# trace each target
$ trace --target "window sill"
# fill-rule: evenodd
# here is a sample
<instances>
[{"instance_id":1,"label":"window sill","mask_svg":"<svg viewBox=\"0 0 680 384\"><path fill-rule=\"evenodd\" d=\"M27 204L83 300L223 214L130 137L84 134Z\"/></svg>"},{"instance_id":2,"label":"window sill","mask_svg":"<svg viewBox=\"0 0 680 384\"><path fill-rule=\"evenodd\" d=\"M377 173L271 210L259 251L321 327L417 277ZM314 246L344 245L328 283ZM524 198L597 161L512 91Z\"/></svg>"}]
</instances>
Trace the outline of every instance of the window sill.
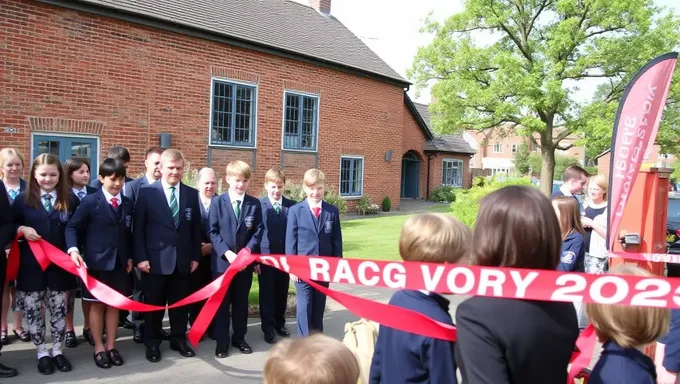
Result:
<instances>
[{"instance_id":1,"label":"window sill","mask_svg":"<svg viewBox=\"0 0 680 384\"><path fill-rule=\"evenodd\" d=\"M248 150L252 150L257 149L255 145L250 146L244 145L240 145L220 144L214 144L210 143L209 145L208 143L208 147L213 148L222 148L235 149Z\"/></svg>"},{"instance_id":2,"label":"window sill","mask_svg":"<svg viewBox=\"0 0 680 384\"><path fill-rule=\"evenodd\" d=\"M318 153L318 150L316 149L300 149L286 148L282 148L282 151L286 152L299 153L308 153L313 154Z\"/></svg>"},{"instance_id":3,"label":"window sill","mask_svg":"<svg viewBox=\"0 0 680 384\"><path fill-rule=\"evenodd\" d=\"M363 194L359 195L355 195L341 196L344 200L358 200L362 198L363 196Z\"/></svg>"}]
</instances>

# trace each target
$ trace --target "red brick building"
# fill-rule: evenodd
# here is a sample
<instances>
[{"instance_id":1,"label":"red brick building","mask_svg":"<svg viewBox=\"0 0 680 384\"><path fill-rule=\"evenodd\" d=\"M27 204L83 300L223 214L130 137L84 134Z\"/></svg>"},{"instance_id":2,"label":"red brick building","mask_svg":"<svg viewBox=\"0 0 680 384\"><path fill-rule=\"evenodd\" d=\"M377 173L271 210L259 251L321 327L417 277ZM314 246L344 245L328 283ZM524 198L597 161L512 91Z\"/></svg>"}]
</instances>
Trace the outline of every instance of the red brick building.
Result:
<instances>
[{"instance_id":1,"label":"red brick building","mask_svg":"<svg viewBox=\"0 0 680 384\"><path fill-rule=\"evenodd\" d=\"M15 146L29 158L48 151L64 159L74 155L90 158L95 167L112 145L125 145L132 154L131 173L143 171L143 154L148 147L163 143L183 151L193 167L211 166L222 175L229 160L242 159L255 168L253 194L268 168L281 167L292 180L298 180L307 168L317 167L325 171L331 185L349 200L368 194L378 202L388 195L397 209L401 196L423 198L435 186L445 182L458 185L469 184L468 160L474 149L458 147L458 136L434 137L428 127L427 109L411 103L405 93L410 84L391 68L330 14L330 0L312 1L312 7L281 0L242 1L118 0L0 0L0 49L2 64L0 75L0 147Z\"/></svg>"}]
</instances>

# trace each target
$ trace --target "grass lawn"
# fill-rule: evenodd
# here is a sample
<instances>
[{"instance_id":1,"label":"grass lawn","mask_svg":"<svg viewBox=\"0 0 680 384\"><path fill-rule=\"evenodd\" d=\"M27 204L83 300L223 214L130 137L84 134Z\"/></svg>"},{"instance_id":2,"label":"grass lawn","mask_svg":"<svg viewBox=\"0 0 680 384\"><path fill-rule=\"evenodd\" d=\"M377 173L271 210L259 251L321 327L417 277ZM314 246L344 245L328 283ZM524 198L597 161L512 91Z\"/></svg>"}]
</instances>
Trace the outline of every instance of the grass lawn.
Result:
<instances>
[{"instance_id":1,"label":"grass lawn","mask_svg":"<svg viewBox=\"0 0 680 384\"><path fill-rule=\"evenodd\" d=\"M402 226L411 215L396 215L394 216L371 217L362 219L347 220L341 222L343 239L343 254L345 258L388 260L399 260L398 241ZM255 275L249 296L249 304L258 304L259 286ZM449 205L439 205L433 207L431 211L436 212L449 212ZM291 283L290 292L294 291Z\"/></svg>"}]
</instances>

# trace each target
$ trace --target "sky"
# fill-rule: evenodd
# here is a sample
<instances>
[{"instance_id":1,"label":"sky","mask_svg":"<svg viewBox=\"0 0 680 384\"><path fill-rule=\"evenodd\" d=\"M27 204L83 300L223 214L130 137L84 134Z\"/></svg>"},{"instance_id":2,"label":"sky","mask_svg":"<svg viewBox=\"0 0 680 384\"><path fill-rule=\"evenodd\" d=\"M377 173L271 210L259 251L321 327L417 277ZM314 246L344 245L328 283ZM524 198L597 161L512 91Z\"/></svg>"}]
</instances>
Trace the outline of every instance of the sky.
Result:
<instances>
[{"instance_id":1,"label":"sky","mask_svg":"<svg viewBox=\"0 0 680 384\"><path fill-rule=\"evenodd\" d=\"M418 48L426 45L432 40L431 36L419 32L427 15L432 11L434 19L443 20L455 13L460 12L463 8L463 0L332 0L331 14L338 19L384 60L389 65L406 79L406 70L411 67ZM591 81L582 86L577 98L587 100L591 98L598 83ZM420 103L429 103L430 97L428 90L421 91L420 95L416 95L415 86L412 86L409 95ZM655 4L673 9L676 13L680 12L679 0L655 0ZM307 5L308 0L293 0Z\"/></svg>"}]
</instances>

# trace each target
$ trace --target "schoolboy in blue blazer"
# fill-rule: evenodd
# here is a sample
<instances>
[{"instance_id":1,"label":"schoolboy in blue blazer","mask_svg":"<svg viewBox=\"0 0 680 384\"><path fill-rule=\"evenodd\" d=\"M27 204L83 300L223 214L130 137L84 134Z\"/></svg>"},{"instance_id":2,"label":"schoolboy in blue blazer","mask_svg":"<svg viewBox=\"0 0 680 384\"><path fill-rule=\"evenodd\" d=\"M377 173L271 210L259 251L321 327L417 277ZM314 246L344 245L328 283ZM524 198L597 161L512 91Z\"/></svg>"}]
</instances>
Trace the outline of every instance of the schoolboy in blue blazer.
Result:
<instances>
[{"instance_id":1,"label":"schoolboy in blue blazer","mask_svg":"<svg viewBox=\"0 0 680 384\"><path fill-rule=\"evenodd\" d=\"M201 236L201 222L198 191L183 184L181 180L184 170L184 157L181 152L168 148L161 157L161 181L140 189L134 212L133 233L136 266L142 273L142 281L144 288L145 300L148 304L161 305L171 304L185 298L190 292L190 274L197 269L200 258ZM190 357L195 356L195 352L186 342L186 333L188 317L188 308L185 306L169 310L171 330L170 348L177 351L183 356ZM159 347L162 340L161 330L164 310L145 313L144 340L147 348L146 357L151 362L158 362L162 358Z\"/></svg>"},{"instance_id":2,"label":"schoolboy in blue blazer","mask_svg":"<svg viewBox=\"0 0 680 384\"><path fill-rule=\"evenodd\" d=\"M288 209L296 203L284 197L285 177L284 173L278 169L270 169L265 175L265 189L268 195L260 199L262 207L263 223L263 234L260 246L261 254L265 255L272 254L285 254L285 245ZM260 287L259 296L259 304L262 329L266 343L272 344L276 342L276 333L284 337L289 336L290 332L285 325L285 317L290 279L289 274L267 265L261 265L261 272L258 281Z\"/></svg>"},{"instance_id":3,"label":"schoolboy in blue blazer","mask_svg":"<svg viewBox=\"0 0 680 384\"><path fill-rule=\"evenodd\" d=\"M214 199L209 211L210 235L213 246L211 269L215 278L224 273L242 249L247 248L254 254L258 253L262 234L262 214L259 199L246 194L247 189L252 172L247 163L237 160L229 163L226 169L226 181L229 185L229 191ZM248 307L248 295L252 284L253 272L259 273L259 265L250 265L235 276L223 301L215 317L216 357L227 358L229 342L245 354L252 354L252 349L245 340L247 329ZM230 339L229 332L230 319L234 333ZM231 303L231 320L228 312Z\"/></svg>"},{"instance_id":4,"label":"schoolboy in blue blazer","mask_svg":"<svg viewBox=\"0 0 680 384\"><path fill-rule=\"evenodd\" d=\"M342 257L342 237L340 223L340 214L336 207L323 201L325 182L325 174L317 169L311 169L305 172L303 179L303 187L308 199L289 208L285 247L287 255L329 256L336 257ZM298 336L308 336L312 330L323 332L323 316L325 308L326 296L292 275L296 289ZM323 286L328 287L329 282L318 282Z\"/></svg>"}]
</instances>

